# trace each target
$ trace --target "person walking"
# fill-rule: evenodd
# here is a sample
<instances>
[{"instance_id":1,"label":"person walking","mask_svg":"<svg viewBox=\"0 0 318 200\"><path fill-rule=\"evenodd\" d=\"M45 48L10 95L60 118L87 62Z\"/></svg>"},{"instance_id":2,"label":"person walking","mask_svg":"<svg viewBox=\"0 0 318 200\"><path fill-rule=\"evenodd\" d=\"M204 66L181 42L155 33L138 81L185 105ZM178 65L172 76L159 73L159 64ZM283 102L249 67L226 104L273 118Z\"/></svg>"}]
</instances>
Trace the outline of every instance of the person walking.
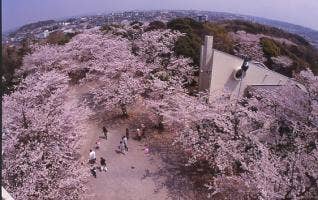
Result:
<instances>
[{"instance_id":1,"label":"person walking","mask_svg":"<svg viewBox=\"0 0 318 200\"><path fill-rule=\"evenodd\" d=\"M107 170L106 164L106 160L102 157L101 156L100 161L101 168L100 168L102 172L104 170L106 173L108 169Z\"/></svg>"},{"instance_id":2,"label":"person walking","mask_svg":"<svg viewBox=\"0 0 318 200\"><path fill-rule=\"evenodd\" d=\"M142 122L141 127L141 137L145 137L145 130L146 128L144 124Z\"/></svg>"},{"instance_id":3,"label":"person walking","mask_svg":"<svg viewBox=\"0 0 318 200\"><path fill-rule=\"evenodd\" d=\"M108 131L104 125L103 128L102 128L105 139L107 140L107 137Z\"/></svg>"},{"instance_id":4,"label":"person walking","mask_svg":"<svg viewBox=\"0 0 318 200\"><path fill-rule=\"evenodd\" d=\"M90 170L94 178L97 178L96 167L93 165L92 165Z\"/></svg>"},{"instance_id":5,"label":"person walking","mask_svg":"<svg viewBox=\"0 0 318 200\"><path fill-rule=\"evenodd\" d=\"M96 160L96 155L95 150L94 152L91 148L90 150L89 157L89 162L90 164L94 164Z\"/></svg>"},{"instance_id":6,"label":"person walking","mask_svg":"<svg viewBox=\"0 0 318 200\"><path fill-rule=\"evenodd\" d=\"M120 142L119 148L121 153L125 155L125 148L124 143L125 142L121 141Z\"/></svg>"},{"instance_id":7,"label":"person walking","mask_svg":"<svg viewBox=\"0 0 318 200\"><path fill-rule=\"evenodd\" d=\"M141 138L141 134L140 129L137 128L137 140L139 140L140 142Z\"/></svg>"},{"instance_id":8,"label":"person walking","mask_svg":"<svg viewBox=\"0 0 318 200\"><path fill-rule=\"evenodd\" d=\"M128 151L128 140L126 136L124 136L123 135L122 140L124 144L125 150Z\"/></svg>"},{"instance_id":9,"label":"person walking","mask_svg":"<svg viewBox=\"0 0 318 200\"><path fill-rule=\"evenodd\" d=\"M126 136L128 140L129 138L129 130L130 129L126 128Z\"/></svg>"}]
</instances>

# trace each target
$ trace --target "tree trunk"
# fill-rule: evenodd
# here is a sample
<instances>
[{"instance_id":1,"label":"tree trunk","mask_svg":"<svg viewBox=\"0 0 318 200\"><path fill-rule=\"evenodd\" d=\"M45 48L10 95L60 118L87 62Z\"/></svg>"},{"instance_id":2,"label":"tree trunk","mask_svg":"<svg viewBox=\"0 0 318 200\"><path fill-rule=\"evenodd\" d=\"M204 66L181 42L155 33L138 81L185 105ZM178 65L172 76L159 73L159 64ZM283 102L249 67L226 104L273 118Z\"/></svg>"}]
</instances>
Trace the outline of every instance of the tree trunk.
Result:
<instances>
[{"instance_id":1,"label":"tree trunk","mask_svg":"<svg viewBox=\"0 0 318 200\"><path fill-rule=\"evenodd\" d=\"M158 128L160 131L164 130L163 117L164 116L160 115L158 117Z\"/></svg>"},{"instance_id":2,"label":"tree trunk","mask_svg":"<svg viewBox=\"0 0 318 200\"><path fill-rule=\"evenodd\" d=\"M121 108L123 116L127 118L128 116L127 109L125 104L121 104Z\"/></svg>"},{"instance_id":3,"label":"tree trunk","mask_svg":"<svg viewBox=\"0 0 318 200\"><path fill-rule=\"evenodd\" d=\"M28 125L27 121L24 110L22 108L22 114L23 120L22 118L23 122L23 126L26 130L28 127Z\"/></svg>"},{"instance_id":4,"label":"tree trunk","mask_svg":"<svg viewBox=\"0 0 318 200\"><path fill-rule=\"evenodd\" d=\"M238 131L239 127L238 128L239 123L239 119L238 118L235 114L234 112L233 126L235 137L238 135Z\"/></svg>"}]
</instances>

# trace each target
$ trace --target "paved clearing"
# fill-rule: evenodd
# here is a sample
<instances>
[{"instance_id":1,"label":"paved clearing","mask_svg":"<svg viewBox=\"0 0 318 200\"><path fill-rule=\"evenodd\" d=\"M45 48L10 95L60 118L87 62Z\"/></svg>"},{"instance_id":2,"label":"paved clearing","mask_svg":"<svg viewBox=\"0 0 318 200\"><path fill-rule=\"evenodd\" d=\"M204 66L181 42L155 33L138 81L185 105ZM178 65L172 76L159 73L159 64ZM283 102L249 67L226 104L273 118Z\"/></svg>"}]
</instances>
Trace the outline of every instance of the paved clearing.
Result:
<instances>
[{"instance_id":1,"label":"paved clearing","mask_svg":"<svg viewBox=\"0 0 318 200\"><path fill-rule=\"evenodd\" d=\"M99 150L96 150L97 160L98 162L101 156L107 159L106 160L108 171L104 172L97 171L97 178L90 176L88 184L88 191L89 196L85 199L103 200L107 199L122 200L147 200L151 199L156 200L156 199L161 200L168 199L168 191L163 185L164 177L161 181L160 178L155 180L151 177L148 177L148 174L156 173L159 169L160 164L160 159L155 159L151 155L145 154L144 150L145 146L140 142L129 138L128 143L129 151L124 155L116 152L119 142L125 131L125 126L117 126L109 128L108 141L100 137L101 144ZM92 146L101 135L101 127L92 124L89 127L89 133L92 140L87 142ZM88 150L85 156L88 157Z\"/></svg>"},{"instance_id":2,"label":"paved clearing","mask_svg":"<svg viewBox=\"0 0 318 200\"><path fill-rule=\"evenodd\" d=\"M154 174L160 174L160 166L163 166L160 158L153 155L147 154L144 151L144 144L131 138L128 141L129 152L124 155L116 152L121 138L125 133L126 126L124 121L120 120L122 124L107 124L108 134L108 140L105 140L102 136L102 126L99 117L95 119L91 119L80 125L82 134L82 137L78 144L82 162L89 172L90 165L87 162L89 151L91 149L95 146L95 141L100 140L100 146L99 150L95 150L98 164L99 166L100 156L104 157L106 160L108 171L106 172L101 172L97 169L97 179L89 175L87 186L87 190L84 199L91 200L160 200L171 199L169 196L168 190L164 184L166 179L164 175L152 176ZM86 94L89 90L89 88L96 87L96 84L88 84L85 86L73 86L68 96L69 103L82 102L82 96Z\"/></svg>"}]
</instances>

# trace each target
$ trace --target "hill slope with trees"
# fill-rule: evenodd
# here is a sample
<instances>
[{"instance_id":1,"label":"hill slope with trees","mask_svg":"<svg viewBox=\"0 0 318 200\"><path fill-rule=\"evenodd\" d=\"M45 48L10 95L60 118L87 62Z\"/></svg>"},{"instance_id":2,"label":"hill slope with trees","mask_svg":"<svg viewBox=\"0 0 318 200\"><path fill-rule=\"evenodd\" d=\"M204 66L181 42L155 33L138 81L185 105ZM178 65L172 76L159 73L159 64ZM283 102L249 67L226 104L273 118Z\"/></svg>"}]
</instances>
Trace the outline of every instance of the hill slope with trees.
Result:
<instances>
[{"instance_id":1,"label":"hill slope with trees","mask_svg":"<svg viewBox=\"0 0 318 200\"><path fill-rule=\"evenodd\" d=\"M105 114L112 112L129 118L132 114L129 109L140 102L151 126L165 130L165 134L171 134L174 145L180 148L180 156L184 156L188 162L183 167L192 175L198 168L203 170L199 187L206 192L206 197L212 199L312 199L318 196L317 184L318 176L318 131L318 78L309 70L297 74L295 78L305 86L307 91L301 90L294 85L288 85L272 90L249 88L245 96L235 99L225 91L213 95L212 103L207 103L207 93L190 93L191 84L197 75L193 69L198 62L196 53L204 35L213 33L216 39L215 48L233 53L235 49L226 26L208 23L203 24L187 19L180 19L169 22L166 27L157 22L148 26L141 23L133 23L129 25L108 25L99 29L91 29L76 35L63 45L51 44L31 45L29 53L23 57L22 67L15 73L22 74L20 82L11 92L3 97L3 126L7 132L4 145L2 184L17 199L79 199L85 188L85 177L88 173L78 162L76 145L80 135L79 125L93 113ZM85 85L91 82L98 84L75 106L69 106L65 100L68 92L73 84ZM278 46L271 48L271 41L263 41L266 50L265 55L272 50L279 52ZM303 45L295 40L296 44Z\"/></svg>"},{"instance_id":2,"label":"hill slope with trees","mask_svg":"<svg viewBox=\"0 0 318 200\"><path fill-rule=\"evenodd\" d=\"M293 73L297 73L305 69L310 68L316 75L318 72L318 50L309 44L305 39L298 35L289 33L279 29L259 24L238 20L214 22L198 22L189 18L184 18L180 19L176 19L168 22L167 27L173 30L178 30L187 34L176 43L175 52L178 54L190 57L193 59L194 65L198 66L199 64L200 47L203 41L205 35L214 35L214 48L232 54L240 56L247 56L254 60L265 62L268 68L288 76L292 77ZM273 61L279 56L286 56L291 59L292 63L290 66L281 66ZM233 34L244 30L245 34L245 38L237 37L233 37ZM256 36L260 36L255 41L250 39ZM261 55L260 57L256 55Z\"/></svg>"}]
</instances>

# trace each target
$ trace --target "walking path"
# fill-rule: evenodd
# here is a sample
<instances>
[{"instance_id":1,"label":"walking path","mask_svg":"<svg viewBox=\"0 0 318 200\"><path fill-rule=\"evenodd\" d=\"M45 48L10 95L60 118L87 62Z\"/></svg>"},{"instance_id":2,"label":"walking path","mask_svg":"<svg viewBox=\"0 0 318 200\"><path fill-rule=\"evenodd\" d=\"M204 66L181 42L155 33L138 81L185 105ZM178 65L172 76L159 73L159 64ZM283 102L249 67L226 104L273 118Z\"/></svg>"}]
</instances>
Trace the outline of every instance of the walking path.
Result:
<instances>
[{"instance_id":1,"label":"walking path","mask_svg":"<svg viewBox=\"0 0 318 200\"><path fill-rule=\"evenodd\" d=\"M88 177L87 190L84 199L91 200L160 200L171 199L169 196L168 190L164 184L165 178L164 176L158 177L149 176L149 174L156 174L162 165L160 158L153 155L149 155L144 152L145 147L142 143L131 138L128 141L129 152L124 155L116 152L121 138L125 134L126 124L117 125L119 124L105 124L108 130L108 140L105 140L102 136L102 125L97 120L92 119L82 124L81 129L83 134L79 144L80 148L79 151L81 156L81 160L89 172L90 167L87 163L89 151L91 149L95 146L95 142L100 138L100 148L95 150L98 164L99 166L100 157L105 157L108 170L107 172L101 172L97 169L97 179L92 176ZM75 98L81 101L81 96L88 92L89 87L94 87L94 85L85 87L74 86L70 92L69 99L70 102L74 102Z\"/></svg>"},{"instance_id":2,"label":"walking path","mask_svg":"<svg viewBox=\"0 0 318 200\"><path fill-rule=\"evenodd\" d=\"M157 200L155 199L161 200L168 199L168 190L161 185L164 179L160 180L161 179L154 180L150 177L147 177L147 174L154 173L158 170L161 164L159 159L154 159L144 152L145 146L140 142L129 138L128 143L129 151L124 155L115 151L118 150L119 141L125 132L125 127L121 126L122 127L115 127L109 128L108 141L102 138L101 141L100 149L95 151L96 152L98 164L101 156L107 159L106 160L108 171L104 172L97 171L97 178L90 176L88 184L88 195L87 199L102 200L108 199L115 200L150 200L148 199ZM99 132L101 136L101 127L96 126L94 132L96 139ZM88 150L85 155L87 158Z\"/></svg>"}]
</instances>

